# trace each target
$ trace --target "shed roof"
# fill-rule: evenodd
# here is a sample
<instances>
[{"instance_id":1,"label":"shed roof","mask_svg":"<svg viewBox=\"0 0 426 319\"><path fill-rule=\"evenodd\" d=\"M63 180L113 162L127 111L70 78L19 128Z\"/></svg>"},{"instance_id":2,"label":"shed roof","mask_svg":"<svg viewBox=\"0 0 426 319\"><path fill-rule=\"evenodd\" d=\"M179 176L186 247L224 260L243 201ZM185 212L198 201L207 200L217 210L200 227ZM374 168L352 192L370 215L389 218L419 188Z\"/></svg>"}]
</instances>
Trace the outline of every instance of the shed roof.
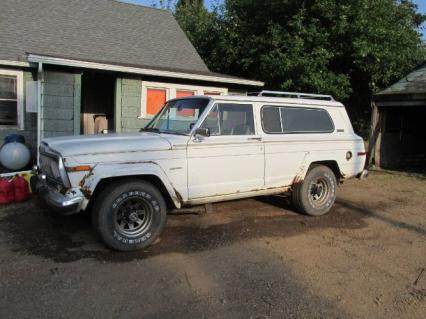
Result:
<instances>
[{"instance_id":1,"label":"shed roof","mask_svg":"<svg viewBox=\"0 0 426 319\"><path fill-rule=\"evenodd\" d=\"M376 96L391 95L419 94L426 94L426 62L425 62L417 67L407 75L389 87L382 91L376 94Z\"/></svg>"},{"instance_id":2,"label":"shed roof","mask_svg":"<svg viewBox=\"0 0 426 319\"><path fill-rule=\"evenodd\" d=\"M2 0L0 7L0 60L27 61L28 52L51 56L66 56L78 60L105 62L117 64L128 64L145 67L175 70L184 70L188 72L201 73L210 72L174 18L168 11L137 5L127 4L111 0Z\"/></svg>"}]
</instances>

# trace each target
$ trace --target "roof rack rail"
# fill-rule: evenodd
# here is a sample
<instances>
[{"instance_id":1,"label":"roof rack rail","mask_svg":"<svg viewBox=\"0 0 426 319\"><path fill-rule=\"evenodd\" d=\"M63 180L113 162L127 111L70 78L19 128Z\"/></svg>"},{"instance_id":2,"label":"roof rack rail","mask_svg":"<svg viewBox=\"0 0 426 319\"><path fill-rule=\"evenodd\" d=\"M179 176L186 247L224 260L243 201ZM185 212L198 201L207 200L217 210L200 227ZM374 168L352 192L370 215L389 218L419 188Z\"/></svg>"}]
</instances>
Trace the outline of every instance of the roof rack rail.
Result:
<instances>
[{"instance_id":1,"label":"roof rack rail","mask_svg":"<svg viewBox=\"0 0 426 319\"><path fill-rule=\"evenodd\" d=\"M252 92L247 94L250 96L258 96L279 97L287 97L291 98L308 99L324 100L335 101L335 99L330 95L315 94L305 93L293 92L279 91L275 91L263 90L259 92Z\"/></svg>"}]
</instances>

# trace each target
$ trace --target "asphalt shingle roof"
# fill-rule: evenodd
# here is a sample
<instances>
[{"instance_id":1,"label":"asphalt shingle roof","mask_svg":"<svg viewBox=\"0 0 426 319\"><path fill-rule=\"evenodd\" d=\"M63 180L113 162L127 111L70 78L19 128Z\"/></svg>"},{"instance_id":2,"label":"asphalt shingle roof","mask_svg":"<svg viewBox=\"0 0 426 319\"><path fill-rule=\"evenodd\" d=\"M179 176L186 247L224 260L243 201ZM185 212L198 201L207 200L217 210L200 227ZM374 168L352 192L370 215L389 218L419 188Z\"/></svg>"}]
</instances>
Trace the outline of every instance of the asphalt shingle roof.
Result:
<instances>
[{"instance_id":1,"label":"asphalt shingle roof","mask_svg":"<svg viewBox=\"0 0 426 319\"><path fill-rule=\"evenodd\" d=\"M33 53L43 55L63 57L78 60L131 65L153 68L176 70L183 70L196 73L209 73L208 69L172 15L167 11L109 0L0 0L0 60L26 61L27 53Z\"/></svg>"},{"instance_id":2,"label":"asphalt shingle roof","mask_svg":"<svg viewBox=\"0 0 426 319\"><path fill-rule=\"evenodd\" d=\"M376 94L376 96L386 95L407 94L426 94L426 62L419 66L407 75L394 84L382 91Z\"/></svg>"}]
</instances>

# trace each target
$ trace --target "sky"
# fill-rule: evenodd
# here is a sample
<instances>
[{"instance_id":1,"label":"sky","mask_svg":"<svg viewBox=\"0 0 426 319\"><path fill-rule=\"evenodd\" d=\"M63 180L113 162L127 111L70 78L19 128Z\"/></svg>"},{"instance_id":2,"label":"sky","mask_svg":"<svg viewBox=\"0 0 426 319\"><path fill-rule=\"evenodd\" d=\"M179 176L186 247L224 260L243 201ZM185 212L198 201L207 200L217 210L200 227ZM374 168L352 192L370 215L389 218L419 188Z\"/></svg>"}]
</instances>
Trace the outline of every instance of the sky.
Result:
<instances>
[{"instance_id":1,"label":"sky","mask_svg":"<svg viewBox=\"0 0 426 319\"><path fill-rule=\"evenodd\" d=\"M147 6L153 5L151 4L158 2L158 0L157 1L153 0L118 0L120 1L130 3L139 4ZM209 8L214 4L218 2L222 2L222 0L204 0L205 5L206 3L207 8ZM426 2L426 0L419 0L422 1ZM167 0L166 1L167 3Z\"/></svg>"},{"instance_id":2,"label":"sky","mask_svg":"<svg viewBox=\"0 0 426 319\"><path fill-rule=\"evenodd\" d=\"M416 0L412 2L416 3L418 6L419 12L426 14L426 0ZM426 40L426 23L424 23L422 27L423 37L424 40Z\"/></svg>"},{"instance_id":3,"label":"sky","mask_svg":"<svg viewBox=\"0 0 426 319\"><path fill-rule=\"evenodd\" d=\"M149 6L158 1L150 0L121 0L119 1L125 2L144 5ZM413 0L413 2L417 4L420 12L426 14L426 0ZM224 0L205 0L205 5L209 8L213 5L219 3L220 3ZM426 23L424 23L422 29L423 37L426 41Z\"/></svg>"}]
</instances>

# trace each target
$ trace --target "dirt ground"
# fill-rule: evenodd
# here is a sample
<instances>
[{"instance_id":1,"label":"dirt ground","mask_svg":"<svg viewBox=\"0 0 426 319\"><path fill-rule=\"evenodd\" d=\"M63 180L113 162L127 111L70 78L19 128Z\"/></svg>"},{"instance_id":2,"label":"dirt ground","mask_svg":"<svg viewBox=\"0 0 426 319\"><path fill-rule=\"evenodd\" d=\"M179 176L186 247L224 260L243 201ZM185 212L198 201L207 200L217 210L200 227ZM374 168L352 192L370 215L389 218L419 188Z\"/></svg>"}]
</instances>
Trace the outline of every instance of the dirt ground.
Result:
<instances>
[{"instance_id":1,"label":"dirt ground","mask_svg":"<svg viewBox=\"0 0 426 319\"><path fill-rule=\"evenodd\" d=\"M56 217L38 207L32 202L0 208L0 318L171 318L420 318L426 318L426 178L376 172L366 181L349 180L340 188L337 202L329 215L317 218L308 217L293 212L284 199L277 197L258 198L215 204L213 213L170 215L165 232L159 243L145 251L134 253L118 253L107 250L92 233L88 216Z\"/></svg>"}]
</instances>

